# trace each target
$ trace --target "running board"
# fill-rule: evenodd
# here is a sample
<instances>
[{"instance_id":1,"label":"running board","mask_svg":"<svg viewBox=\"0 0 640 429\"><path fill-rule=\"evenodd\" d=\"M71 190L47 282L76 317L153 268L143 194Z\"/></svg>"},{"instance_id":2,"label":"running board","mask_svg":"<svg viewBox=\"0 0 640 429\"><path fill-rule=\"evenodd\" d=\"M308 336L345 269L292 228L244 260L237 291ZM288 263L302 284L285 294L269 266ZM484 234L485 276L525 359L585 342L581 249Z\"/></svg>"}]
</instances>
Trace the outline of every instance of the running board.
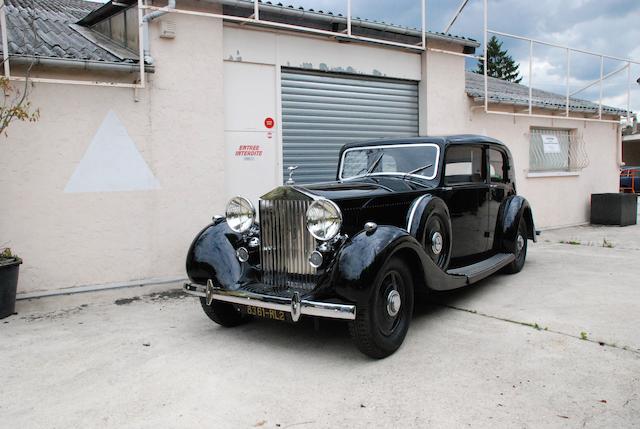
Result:
<instances>
[{"instance_id":1,"label":"running board","mask_svg":"<svg viewBox=\"0 0 640 429\"><path fill-rule=\"evenodd\" d=\"M499 253L490 258L474 264L454 269L447 270L447 275L464 276L467 278L467 284L474 283L498 271L513 261L515 258L514 254L510 253Z\"/></svg>"}]
</instances>

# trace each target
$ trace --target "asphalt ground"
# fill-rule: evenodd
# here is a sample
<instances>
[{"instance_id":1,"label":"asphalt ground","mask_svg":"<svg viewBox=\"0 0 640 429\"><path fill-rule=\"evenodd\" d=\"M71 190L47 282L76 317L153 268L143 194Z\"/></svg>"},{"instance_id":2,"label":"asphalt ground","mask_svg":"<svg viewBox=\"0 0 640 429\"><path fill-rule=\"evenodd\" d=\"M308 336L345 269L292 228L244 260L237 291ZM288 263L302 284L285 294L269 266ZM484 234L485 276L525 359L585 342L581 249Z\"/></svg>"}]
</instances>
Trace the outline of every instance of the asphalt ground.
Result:
<instances>
[{"instance_id":1,"label":"asphalt ground","mask_svg":"<svg viewBox=\"0 0 640 429\"><path fill-rule=\"evenodd\" d=\"M530 243L527 263L522 273L511 275L498 274L470 288L435 296L430 303L417 307L408 336L399 351L385 360L372 360L359 353L351 342L344 322L303 320L295 325L262 319L231 330L217 326L204 315L196 298L182 294L177 284L18 301L18 314L0 321L0 426L4 428L162 428L205 427L209 428L424 427L434 428L483 427L588 427L640 428L640 226L623 227L582 227L544 232L537 244Z\"/></svg>"}]
</instances>

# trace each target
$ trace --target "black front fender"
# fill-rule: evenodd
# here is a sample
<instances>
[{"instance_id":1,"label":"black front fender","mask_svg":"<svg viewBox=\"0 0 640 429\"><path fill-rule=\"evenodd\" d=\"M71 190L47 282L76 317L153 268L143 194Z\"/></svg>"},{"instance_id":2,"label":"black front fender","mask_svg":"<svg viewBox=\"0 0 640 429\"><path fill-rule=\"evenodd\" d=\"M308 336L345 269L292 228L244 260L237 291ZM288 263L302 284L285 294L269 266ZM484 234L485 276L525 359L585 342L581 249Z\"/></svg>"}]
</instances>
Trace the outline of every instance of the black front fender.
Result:
<instances>
[{"instance_id":1,"label":"black front fender","mask_svg":"<svg viewBox=\"0 0 640 429\"><path fill-rule=\"evenodd\" d=\"M337 295L343 299L360 305L367 304L378 274L385 264L391 257L398 256L407 264L414 277L414 287L441 291L459 288L468 284L468 278L464 275L450 274L440 269L426 253L419 242L405 230L394 226L380 226L373 232L361 232L356 235L343 246L336 256L335 263L332 268L331 282Z\"/></svg>"},{"instance_id":2,"label":"black front fender","mask_svg":"<svg viewBox=\"0 0 640 429\"><path fill-rule=\"evenodd\" d=\"M232 231L228 226L225 220L219 220L204 228L194 239L189 249L186 261L186 270L190 281L199 284L206 284L208 279L213 279L218 285L228 289L236 289L244 275L244 271L235 254L236 244L242 240L241 234Z\"/></svg>"},{"instance_id":3,"label":"black front fender","mask_svg":"<svg viewBox=\"0 0 640 429\"><path fill-rule=\"evenodd\" d=\"M383 267L386 261L396 253L404 249L412 252L417 256L419 251L423 253L420 245L406 230L393 226L380 226L373 232L360 232L349 240L340 250L336 256L331 282L334 286L336 294L349 301L361 303L367 301L379 270Z\"/></svg>"}]
</instances>

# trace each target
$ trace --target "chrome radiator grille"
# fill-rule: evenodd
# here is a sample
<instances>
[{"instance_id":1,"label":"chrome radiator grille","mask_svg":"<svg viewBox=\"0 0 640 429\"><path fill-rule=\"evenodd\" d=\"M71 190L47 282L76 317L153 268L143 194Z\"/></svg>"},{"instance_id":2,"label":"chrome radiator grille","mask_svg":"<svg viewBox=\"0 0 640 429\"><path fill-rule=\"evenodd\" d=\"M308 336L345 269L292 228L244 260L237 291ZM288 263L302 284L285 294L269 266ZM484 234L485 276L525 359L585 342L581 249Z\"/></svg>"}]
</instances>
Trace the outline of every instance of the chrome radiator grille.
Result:
<instances>
[{"instance_id":1,"label":"chrome radiator grille","mask_svg":"<svg viewBox=\"0 0 640 429\"><path fill-rule=\"evenodd\" d=\"M311 236L306 227L306 211L311 202L304 200L259 200L261 235L261 259L263 274L263 282L270 285L296 288L308 290L313 288L316 271L308 262L309 254L314 251L316 246L315 239Z\"/></svg>"}]
</instances>

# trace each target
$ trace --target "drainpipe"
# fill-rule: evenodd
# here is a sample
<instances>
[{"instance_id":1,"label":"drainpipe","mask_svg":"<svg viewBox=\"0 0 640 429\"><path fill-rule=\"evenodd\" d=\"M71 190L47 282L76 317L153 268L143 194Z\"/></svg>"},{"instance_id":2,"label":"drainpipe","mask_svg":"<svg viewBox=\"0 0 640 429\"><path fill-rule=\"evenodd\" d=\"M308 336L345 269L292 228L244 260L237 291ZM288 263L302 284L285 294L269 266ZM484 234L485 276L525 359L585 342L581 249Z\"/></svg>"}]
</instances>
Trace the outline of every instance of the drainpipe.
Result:
<instances>
[{"instance_id":1,"label":"drainpipe","mask_svg":"<svg viewBox=\"0 0 640 429\"><path fill-rule=\"evenodd\" d=\"M149 22L170 12L167 11L154 11L150 13L143 16L143 43L144 59L147 64L153 64L153 59L150 54L149 43L149 30L148 26ZM167 4L166 9L175 9L176 5L176 0L168 0Z\"/></svg>"}]
</instances>

